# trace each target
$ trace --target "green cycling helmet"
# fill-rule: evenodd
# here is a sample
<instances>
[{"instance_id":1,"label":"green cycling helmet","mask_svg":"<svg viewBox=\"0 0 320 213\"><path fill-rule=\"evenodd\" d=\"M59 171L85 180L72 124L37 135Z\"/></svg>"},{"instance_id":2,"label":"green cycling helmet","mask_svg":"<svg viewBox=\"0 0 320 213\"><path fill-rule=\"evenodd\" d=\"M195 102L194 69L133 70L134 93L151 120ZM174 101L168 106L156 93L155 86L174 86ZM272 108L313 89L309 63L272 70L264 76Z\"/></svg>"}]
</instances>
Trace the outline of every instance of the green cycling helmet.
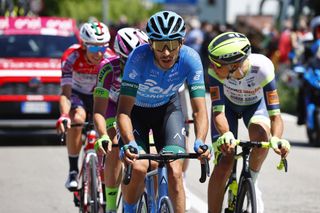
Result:
<instances>
[{"instance_id":1,"label":"green cycling helmet","mask_svg":"<svg viewBox=\"0 0 320 213\"><path fill-rule=\"evenodd\" d=\"M227 64L231 64L243 61L250 55L251 51L251 46L250 42L246 36L240 33L236 32L225 32L215 37L210 43L208 47L209 58L211 62L219 66Z\"/></svg>"}]
</instances>

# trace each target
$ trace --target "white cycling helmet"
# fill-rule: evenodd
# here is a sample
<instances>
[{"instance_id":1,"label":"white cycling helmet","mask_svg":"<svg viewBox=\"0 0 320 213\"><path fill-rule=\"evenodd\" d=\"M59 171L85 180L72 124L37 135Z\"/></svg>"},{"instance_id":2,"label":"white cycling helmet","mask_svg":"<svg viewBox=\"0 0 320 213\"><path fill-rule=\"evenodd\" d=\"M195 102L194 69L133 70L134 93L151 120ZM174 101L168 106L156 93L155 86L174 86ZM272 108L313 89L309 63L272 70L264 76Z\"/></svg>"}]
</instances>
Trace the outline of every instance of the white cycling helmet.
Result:
<instances>
[{"instance_id":1,"label":"white cycling helmet","mask_svg":"<svg viewBox=\"0 0 320 213\"><path fill-rule=\"evenodd\" d=\"M148 43L148 37L145 32L139 29L127 27L119 30L118 31L115 37L114 45L114 49L117 53L125 58L127 58L131 51L135 48L142 44L147 43Z\"/></svg>"},{"instance_id":2,"label":"white cycling helmet","mask_svg":"<svg viewBox=\"0 0 320 213\"><path fill-rule=\"evenodd\" d=\"M80 36L81 40L85 43L98 43L102 44L107 43L109 42L111 37L109 31L108 27L104 24L102 22L98 22L94 21L94 22L85 23L81 26L80 31Z\"/></svg>"}]
</instances>

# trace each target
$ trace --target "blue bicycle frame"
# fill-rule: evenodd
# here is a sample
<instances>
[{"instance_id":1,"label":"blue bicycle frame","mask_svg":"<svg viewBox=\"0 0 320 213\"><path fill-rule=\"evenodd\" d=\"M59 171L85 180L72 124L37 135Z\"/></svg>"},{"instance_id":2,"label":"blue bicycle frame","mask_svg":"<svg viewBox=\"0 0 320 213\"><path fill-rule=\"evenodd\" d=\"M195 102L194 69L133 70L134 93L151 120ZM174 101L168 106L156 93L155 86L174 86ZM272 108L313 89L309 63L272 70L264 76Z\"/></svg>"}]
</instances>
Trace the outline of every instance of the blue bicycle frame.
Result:
<instances>
[{"instance_id":1,"label":"blue bicycle frame","mask_svg":"<svg viewBox=\"0 0 320 213\"><path fill-rule=\"evenodd\" d=\"M150 213L154 213L158 212L158 209L160 206L162 199L166 198L169 199L168 194L168 186L167 167L164 165L159 165L158 169L153 170L147 173L145 180L147 195L147 201L148 209ZM155 199L154 178L155 175L158 175L158 187L159 185L158 191L158 195L157 199Z\"/></svg>"}]
</instances>

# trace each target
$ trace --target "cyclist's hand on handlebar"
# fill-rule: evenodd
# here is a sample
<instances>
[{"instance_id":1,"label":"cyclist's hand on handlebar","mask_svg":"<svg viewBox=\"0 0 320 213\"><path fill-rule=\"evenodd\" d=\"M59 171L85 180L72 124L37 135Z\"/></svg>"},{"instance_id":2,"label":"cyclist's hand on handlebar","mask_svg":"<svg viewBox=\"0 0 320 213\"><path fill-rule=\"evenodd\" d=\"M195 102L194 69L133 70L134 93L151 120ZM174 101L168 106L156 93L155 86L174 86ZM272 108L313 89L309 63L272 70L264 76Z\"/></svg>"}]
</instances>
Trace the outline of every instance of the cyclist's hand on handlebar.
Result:
<instances>
[{"instance_id":1,"label":"cyclist's hand on handlebar","mask_svg":"<svg viewBox=\"0 0 320 213\"><path fill-rule=\"evenodd\" d=\"M281 155L282 157L286 158L289 152L291 147L289 141L285 140L286 139L281 139L275 136L272 136L270 140L271 146L277 154Z\"/></svg>"},{"instance_id":2,"label":"cyclist's hand on handlebar","mask_svg":"<svg viewBox=\"0 0 320 213\"><path fill-rule=\"evenodd\" d=\"M68 114L62 114L59 118L56 123L56 128L58 133L61 134L59 133L64 133L66 130L63 124L63 121L66 121L67 127L68 129L71 128L71 120Z\"/></svg>"},{"instance_id":3,"label":"cyclist's hand on handlebar","mask_svg":"<svg viewBox=\"0 0 320 213\"><path fill-rule=\"evenodd\" d=\"M120 159L124 161L129 164L134 164L132 163L136 160L139 148L138 147L138 143L137 145L136 141L131 141L127 144L126 144L122 147L121 147L119 155Z\"/></svg>"},{"instance_id":4,"label":"cyclist's hand on handlebar","mask_svg":"<svg viewBox=\"0 0 320 213\"><path fill-rule=\"evenodd\" d=\"M232 132L230 131L228 131L221 135L218 139L214 144L216 149L224 154L229 154L233 152L235 147L234 143L235 139L235 138Z\"/></svg>"},{"instance_id":5,"label":"cyclist's hand on handlebar","mask_svg":"<svg viewBox=\"0 0 320 213\"><path fill-rule=\"evenodd\" d=\"M203 141L200 139L196 139L196 141L194 143L194 151L197 153L201 154L200 157L200 159L206 159L210 160L211 156L211 146L207 145L205 145Z\"/></svg>"},{"instance_id":6,"label":"cyclist's hand on handlebar","mask_svg":"<svg viewBox=\"0 0 320 213\"><path fill-rule=\"evenodd\" d=\"M112 142L108 135L102 135L95 143L94 145L95 151L101 153L106 154L110 152L111 152L112 146Z\"/></svg>"}]
</instances>

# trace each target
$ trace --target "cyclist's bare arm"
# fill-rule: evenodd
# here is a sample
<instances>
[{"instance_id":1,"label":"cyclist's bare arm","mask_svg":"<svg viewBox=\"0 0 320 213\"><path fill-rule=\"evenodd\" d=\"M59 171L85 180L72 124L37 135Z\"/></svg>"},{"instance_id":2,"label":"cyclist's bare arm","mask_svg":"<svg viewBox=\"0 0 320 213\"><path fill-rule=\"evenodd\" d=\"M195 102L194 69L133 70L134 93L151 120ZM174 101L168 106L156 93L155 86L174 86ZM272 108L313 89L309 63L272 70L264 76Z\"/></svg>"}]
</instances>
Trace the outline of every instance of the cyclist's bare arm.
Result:
<instances>
[{"instance_id":1,"label":"cyclist's bare arm","mask_svg":"<svg viewBox=\"0 0 320 213\"><path fill-rule=\"evenodd\" d=\"M213 114L212 119L217 130L220 134L220 136L230 131L229 125L226 117L224 112L213 112ZM233 152L234 145L227 143L223 143L220 148L222 153L227 154L229 154Z\"/></svg>"},{"instance_id":2,"label":"cyclist's bare arm","mask_svg":"<svg viewBox=\"0 0 320 213\"><path fill-rule=\"evenodd\" d=\"M282 114L275 114L277 115L270 116L271 124L271 135L272 137L276 137L280 139L282 138L283 131L284 127L283 122L281 115ZM282 144L279 148L280 149L275 149L275 152L279 154L283 157L285 157L288 155L290 148L289 148L285 145ZM281 143L283 143L282 141ZM272 141L272 138L271 139Z\"/></svg>"},{"instance_id":3,"label":"cyclist's bare arm","mask_svg":"<svg viewBox=\"0 0 320 213\"><path fill-rule=\"evenodd\" d=\"M72 91L72 86L70 85L64 85L63 87L62 85L62 90L60 98L59 106L60 110L60 114L68 114L70 110L71 106L71 102L70 99Z\"/></svg>"},{"instance_id":4,"label":"cyclist's bare arm","mask_svg":"<svg viewBox=\"0 0 320 213\"><path fill-rule=\"evenodd\" d=\"M226 132L230 131L228 122L224 112L213 112L213 114L212 119L216 128L220 134L222 134Z\"/></svg>"},{"instance_id":5,"label":"cyclist's bare arm","mask_svg":"<svg viewBox=\"0 0 320 213\"><path fill-rule=\"evenodd\" d=\"M135 97L123 95L120 95L118 106L117 117L117 124L119 128L122 139L125 145L126 144L135 140L133 133L133 129L131 121L131 112L135 102Z\"/></svg>"},{"instance_id":6,"label":"cyclist's bare arm","mask_svg":"<svg viewBox=\"0 0 320 213\"><path fill-rule=\"evenodd\" d=\"M122 139L124 144L128 144L131 141L135 141L135 139L133 133L133 128L131 120L131 112L135 103L135 97L123 95L120 95L119 99L117 115L117 125L119 129L120 133ZM126 150L125 153L124 161L128 163L133 163L132 159L136 159L137 155L138 154L132 153L128 150Z\"/></svg>"},{"instance_id":7,"label":"cyclist's bare arm","mask_svg":"<svg viewBox=\"0 0 320 213\"><path fill-rule=\"evenodd\" d=\"M271 134L272 136L276 136L280 138L282 137L284 127L283 125L283 121L281 115L282 114L275 114L277 115L270 116L271 124Z\"/></svg>"},{"instance_id":8,"label":"cyclist's bare arm","mask_svg":"<svg viewBox=\"0 0 320 213\"><path fill-rule=\"evenodd\" d=\"M207 110L205 98L203 97L199 97L195 98L192 98L191 100L191 104L193 112L194 123L195 131L195 136L203 141L205 141L208 131L208 126L209 126Z\"/></svg>"},{"instance_id":9,"label":"cyclist's bare arm","mask_svg":"<svg viewBox=\"0 0 320 213\"><path fill-rule=\"evenodd\" d=\"M93 116L94 123L97 131L100 136L105 135L107 135L106 124L104 115L107 109L108 105L108 98L98 97L94 97Z\"/></svg>"},{"instance_id":10,"label":"cyclist's bare arm","mask_svg":"<svg viewBox=\"0 0 320 213\"><path fill-rule=\"evenodd\" d=\"M69 113L71 108L71 103L70 99L72 90L71 85L63 85L62 88L62 92L61 92L59 104L60 116L59 120L63 120L64 117L69 117ZM62 123L63 122L59 122L59 125L57 125L57 129L58 133L66 132L65 131L64 127ZM71 122L68 122L67 124L67 128L68 128L72 127L70 126Z\"/></svg>"}]
</instances>

